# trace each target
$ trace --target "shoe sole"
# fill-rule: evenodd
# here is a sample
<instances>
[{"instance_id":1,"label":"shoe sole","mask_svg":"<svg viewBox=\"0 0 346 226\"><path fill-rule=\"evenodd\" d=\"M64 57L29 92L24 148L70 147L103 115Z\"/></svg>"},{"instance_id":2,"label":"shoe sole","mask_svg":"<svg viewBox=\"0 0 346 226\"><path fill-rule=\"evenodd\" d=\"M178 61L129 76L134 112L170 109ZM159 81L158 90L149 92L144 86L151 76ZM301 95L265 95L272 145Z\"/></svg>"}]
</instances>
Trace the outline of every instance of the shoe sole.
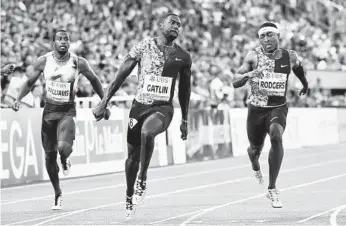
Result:
<instances>
[{"instance_id":1,"label":"shoe sole","mask_svg":"<svg viewBox=\"0 0 346 226\"><path fill-rule=\"evenodd\" d=\"M52 210L61 210L63 208L60 206L54 206L53 205Z\"/></svg>"}]
</instances>

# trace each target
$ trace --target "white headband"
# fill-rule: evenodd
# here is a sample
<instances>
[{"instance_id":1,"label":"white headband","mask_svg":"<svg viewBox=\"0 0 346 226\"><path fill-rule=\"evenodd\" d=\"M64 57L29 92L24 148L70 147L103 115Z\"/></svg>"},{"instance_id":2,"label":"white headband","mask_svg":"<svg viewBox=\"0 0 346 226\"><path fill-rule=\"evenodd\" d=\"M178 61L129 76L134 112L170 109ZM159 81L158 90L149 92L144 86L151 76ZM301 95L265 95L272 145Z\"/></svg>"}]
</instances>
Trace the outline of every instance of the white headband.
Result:
<instances>
[{"instance_id":1,"label":"white headband","mask_svg":"<svg viewBox=\"0 0 346 226\"><path fill-rule=\"evenodd\" d=\"M278 28L267 26L269 27L261 27L263 28L259 29L258 33L258 36L260 36L264 33L269 32L277 33L278 34L280 33Z\"/></svg>"}]
</instances>

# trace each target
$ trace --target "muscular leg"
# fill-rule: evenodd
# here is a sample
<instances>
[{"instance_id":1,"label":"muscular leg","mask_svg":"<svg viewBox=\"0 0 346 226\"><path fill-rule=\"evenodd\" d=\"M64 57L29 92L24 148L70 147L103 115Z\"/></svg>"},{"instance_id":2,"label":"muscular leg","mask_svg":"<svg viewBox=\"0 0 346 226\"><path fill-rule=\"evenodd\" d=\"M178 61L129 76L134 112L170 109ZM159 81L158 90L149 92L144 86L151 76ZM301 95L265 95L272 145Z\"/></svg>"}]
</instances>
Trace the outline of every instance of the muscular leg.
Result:
<instances>
[{"instance_id":1,"label":"muscular leg","mask_svg":"<svg viewBox=\"0 0 346 226\"><path fill-rule=\"evenodd\" d=\"M269 154L268 160L269 166L269 184L268 189L272 189L276 188L276 182L281 166L284 153L284 151L282 141L282 137L284 130L284 129L281 125L277 123L274 123L270 125L269 132L271 144L271 148Z\"/></svg>"},{"instance_id":2,"label":"muscular leg","mask_svg":"<svg viewBox=\"0 0 346 226\"><path fill-rule=\"evenodd\" d=\"M263 144L258 146L256 146L252 144L251 143L247 150L249 158L251 162L253 171L259 171L260 169L259 159L261 152L263 148Z\"/></svg>"},{"instance_id":3,"label":"muscular leg","mask_svg":"<svg viewBox=\"0 0 346 226\"><path fill-rule=\"evenodd\" d=\"M60 186L58 172L59 174L59 168L56 161L57 159L57 152L55 151L45 152L45 160L47 172L49 176L51 182L53 186L55 193L56 196L61 195L61 190Z\"/></svg>"},{"instance_id":4,"label":"muscular leg","mask_svg":"<svg viewBox=\"0 0 346 226\"><path fill-rule=\"evenodd\" d=\"M249 106L248 110L247 125L247 134L250 145L247 150L249 158L252 164L252 168L255 172L260 170L259 159L264 143L265 138L267 133L267 131L265 127L265 116L260 116L256 109L250 106Z\"/></svg>"},{"instance_id":5,"label":"muscular leg","mask_svg":"<svg viewBox=\"0 0 346 226\"><path fill-rule=\"evenodd\" d=\"M125 162L125 170L127 186L126 195L131 198L134 193L134 186L139 168L140 147L141 146L134 146L128 143L128 157Z\"/></svg>"},{"instance_id":6,"label":"muscular leg","mask_svg":"<svg viewBox=\"0 0 346 226\"><path fill-rule=\"evenodd\" d=\"M142 181L146 181L147 177L147 172L150 162L154 148L154 140L156 136L157 135L167 129L164 123L162 114L158 113L154 113L147 117L142 126L141 135L141 146L140 157L141 165L139 174L138 178Z\"/></svg>"},{"instance_id":7,"label":"muscular leg","mask_svg":"<svg viewBox=\"0 0 346 226\"><path fill-rule=\"evenodd\" d=\"M71 155L72 151L72 148L75 137L75 123L72 116L65 116L64 118L59 121L57 128L57 138L58 140L57 145L57 149L61 157L61 162L64 167L65 167L67 158Z\"/></svg>"},{"instance_id":8,"label":"muscular leg","mask_svg":"<svg viewBox=\"0 0 346 226\"><path fill-rule=\"evenodd\" d=\"M57 143L57 121L55 120L46 120L45 117L45 113L43 116L41 134L42 144L45 151L45 164L47 172L54 189L55 193L56 196L62 194L59 181L59 168L56 161L57 159L57 153L56 149Z\"/></svg>"}]
</instances>

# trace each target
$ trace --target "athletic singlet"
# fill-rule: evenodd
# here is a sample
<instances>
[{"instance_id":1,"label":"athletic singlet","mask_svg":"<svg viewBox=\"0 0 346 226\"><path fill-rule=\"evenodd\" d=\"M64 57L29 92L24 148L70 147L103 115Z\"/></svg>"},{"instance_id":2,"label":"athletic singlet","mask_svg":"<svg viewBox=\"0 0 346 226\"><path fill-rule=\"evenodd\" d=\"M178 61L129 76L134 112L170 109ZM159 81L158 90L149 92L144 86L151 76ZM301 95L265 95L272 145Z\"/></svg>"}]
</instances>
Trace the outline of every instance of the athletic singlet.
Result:
<instances>
[{"instance_id":1,"label":"athletic singlet","mask_svg":"<svg viewBox=\"0 0 346 226\"><path fill-rule=\"evenodd\" d=\"M174 95L174 89L177 77L182 68L191 66L191 59L189 54L176 44L173 45L174 51L169 55L165 59L164 54L158 47L154 38L149 38L138 43L129 51L129 56L137 61L138 61L138 77L139 83L136 95L135 100L141 103L150 105L159 102L166 102L171 103Z\"/></svg>"},{"instance_id":2,"label":"athletic singlet","mask_svg":"<svg viewBox=\"0 0 346 226\"><path fill-rule=\"evenodd\" d=\"M257 47L255 50L257 54L258 59L258 63L257 68L265 68L260 77L255 77L248 80L249 86L249 90L248 103L260 107L272 107L284 105L286 102L287 80L291 70L289 54L287 50L282 49L282 56L280 59L276 60L271 59L264 54L262 47Z\"/></svg>"},{"instance_id":3,"label":"athletic singlet","mask_svg":"<svg viewBox=\"0 0 346 226\"><path fill-rule=\"evenodd\" d=\"M70 53L70 59L66 62L62 64L57 63L53 56L53 52L48 52L50 53L45 54L46 62L44 70L44 76L46 83L45 90L46 88L46 101L54 104L61 105L70 104L74 102L75 93L74 92L74 87L77 82L79 73L78 66L78 57L74 54Z\"/></svg>"}]
</instances>

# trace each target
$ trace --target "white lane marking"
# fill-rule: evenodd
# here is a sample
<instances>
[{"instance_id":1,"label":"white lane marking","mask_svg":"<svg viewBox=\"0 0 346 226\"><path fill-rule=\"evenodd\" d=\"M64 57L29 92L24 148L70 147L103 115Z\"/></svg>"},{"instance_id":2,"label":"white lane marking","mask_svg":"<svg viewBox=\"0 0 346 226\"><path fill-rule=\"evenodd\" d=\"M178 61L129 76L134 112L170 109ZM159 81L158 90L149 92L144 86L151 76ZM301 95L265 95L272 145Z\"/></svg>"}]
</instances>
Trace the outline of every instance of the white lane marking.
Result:
<instances>
[{"instance_id":1,"label":"white lane marking","mask_svg":"<svg viewBox=\"0 0 346 226\"><path fill-rule=\"evenodd\" d=\"M151 182L156 182L169 180L181 178L190 177L200 175L208 174L225 171L229 170L242 169L250 166L248 165L250 164L243 164L243 165L232 167L228 167L219 169L204 171L199 172L195 173L186 174L175 176L160 178L151 180ZM120 184L116 185L106 186L87 189L77 190L75 191L63 193L64 197L66 195L78 194L81 193L94 191L108 189L113 188L117 188L126 186L126 184ZM14 201L1 203L1 205L5 205L19 203L29 201L33 201L52 198L52 195L45 195L47 196L35 197L26 199L22 199Z\"/></svg>"},{"instance_id":2,"label":"white lane marking","mask_svg":"<svg viewBox=\"0 0 346 226\"><path fill-rule=\"evenodd\" d=\"M226 207L231 205L245 202L250 200L259 198L264 196L267 194L263 193L265 194L261 194L243 199L236 201L231 202L220 205L215 206L210 208L202 209L200 210L201 212L194 215L190 217L181 224L180 225L180 226L184 226L186 225L193 220L202 215L221 208ZM342 177L346 176L346 173L342 174L336 175L335 176L329 177L314 181L300 184L286 188L282 189L280 189L280 192L286 191L294 189L300 188L311 185L319 183L324 182Z\"/></svg>"},{"instance_id":3,"label":"white lane marking","mask_svg":"<svg viewBox=\"0 0 346 226\"><path fill-rule=\"evenodd\" d=\"M67 213L59 213L61 214L57 214L52 216L48 216L37 218L35 218L36 221L46 219L52 217L54 217L66 214ZM33 221L32 219L28 219L30 220L25 220L18 222L7 224L6 225L21 224Z\"/></svg>"},{"instance_id":4,"label":"white lane marking","mask_svg":"<svg viewBox=\"0 0 346 226\"><path fill-rule=\"evenodd\" d=\"M346 209L346 205L342 205L338 207L337 207L333 213L331 214L330 218L330 222L332 226L336 226L338 225L337 222L337 215L344 209Z\"/></svg>"},{"instance_id":5,"label":"white lane marking","mask_svg":"<svg viewBox=\"0 0 346 226\"><path fill-rule=\"evenodd\" d=\"M301 220L296 223L302 223L306 222L310 220L326 214L336 209L336 207L331 209L330 209L326 211L322 212L319 213L311 216L307 218Z\"/></svg>"},{"instance_id":6,"label":"white lane marking","mask_svg":"<svg viewBox=\"0 0 346 226\"><path fill-rule=\"evenodd\" d=\"M298 159L302 158L303 159L307 157L323 155L335 152L339 152L343 151L340 144L336 145L338 149L332 149L328 146L331 150L318 153L309 154L300 156L301 155L297 155L289 156L295 153L301 154L301 151L309 152L318 150L326 146L309 147L309 146L301 148L291 149L287 151L287 156L286 160L291 159ZM189 163L187 164L169 165L163 167L159 167L149 168L149 172L168 170L179 168L200 166L205 165L210 165L215 164L215 161L225 161L229 160L231 161L236 159L232 158L227 158L225 159L220 159L211 161L195 162ZM95 179L95 177L99 178L104 177L124 176L124 171L119 171L119 172L97 175L76 178L72 178L64 179L65 178L60 179L66 183L71 183L82 180L86 180L86 181ZM34 187L51 186L49 181L45 181L45 182L16 186L1 188L2 191L10 190L11 191L19 189L24 189ZM267 155L269 153L262 153ZM240 156L243 157L245 156Z\"/></svg>"},{"instance_id":7,"label":"white lane marking","mask_svg":"<svg viewBox=\"0 0 346 226\"><path fill-rule=\"evenodd\" d=\"M183 214L173 217L167 218L163 220L161 220L149 223L150 225L152 224L156 224L171 220L177 219L183 217L187 216L201 212L199 209L198 211L196 211L188 213Z\"/></svg>"},{"instance_id":8,"label":"white lane marking","mask_svg":"<svg viewBox=\"0 0 346 226\"><path fill-rule=\"evenodd\" d=\"M180 189L173 191L164 193L160 193L155 195L149 196L147 198L161 197L165 196L182 192L196 190L206 188L213 187L221 185L233 183L241 181L245 181L254 178L252 177L245 177L237 179L225 181L220 183L208 184L206 185L196 186L184 189ZM53 221L69 216L79 213L86 212L92 210L98 209L124 203L125 202L116 202L118 203L113 203L94 207L90 208L82 209L68 213L68 214L61 216L55 217L45 221L43 221L35 225L40 225ZM281 174L300 170L305 169L321 166L322 166L333 163L344 162L346 161L346 158L341 160L327 161L327 162L309 165L302 167L298 167L285 170L282 171ZM263 194L259 196L259 197L263 196ZM285 189L281 190L284 191Z\"/></svg>"},{"instance_id":9,"label":"white lane marking","mask_svg":"<svg viewBox=\"0 0 346 226\"><path fill-rule=\"evenodd\" d=\"M168 180L181 178L194 176L208 174L216 172L220 172L229 170L240 169L249 167L249 164L245 164L233 167L229 167L212 170L205 171L194 173L186 174L175 176L160 178L151 180L151 182L156 182ZM65 193L62 195L69 195L95 191L101 190L118 188L126 186L126 184L117 184L119 185L114 185L99 187L88 189L83 189ZM53 195L45 195L47 196L42 196L24 199L15 200L15 201L2 202L1 205L6 205L20 203L30 201L42 200L47 199L51 199ZM287 160L291 160L308 158L312 156L315 156L328 154L331 152L336 152L334 151L328 151L330 152L326 152L315 154L309 154L301 156L296 156L285 159ZM77 180L82 179L81 177ZM28 186L24 186L24 187L28 187L29 185Z\"/></svg>"}]
</instances>

